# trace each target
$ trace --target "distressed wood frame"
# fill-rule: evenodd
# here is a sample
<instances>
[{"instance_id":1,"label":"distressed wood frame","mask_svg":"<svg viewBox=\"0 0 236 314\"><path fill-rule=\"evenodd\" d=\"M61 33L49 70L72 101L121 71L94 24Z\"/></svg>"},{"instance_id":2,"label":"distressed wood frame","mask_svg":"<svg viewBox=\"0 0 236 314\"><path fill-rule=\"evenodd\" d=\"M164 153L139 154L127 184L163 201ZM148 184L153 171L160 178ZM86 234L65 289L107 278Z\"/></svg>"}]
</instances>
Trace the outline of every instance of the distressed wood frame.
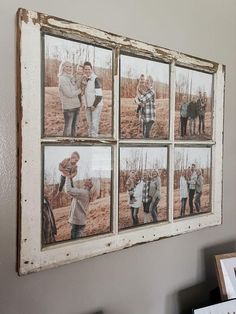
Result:
<instances>
[{"instance_id":1,"label":"distressed wood frame","mask_svg":"<svg viewBox=\"0 0 236 314\"><path fill-rule=\"evenodd\" d=\"M93 28L40 13L19 9L17 15L17 95L16 99L18 119L18 236L18 273L22 275L65 264L129 247L138 244L152 241L204 228L210 226L222 224L222 163L223 141L223 115L225 72L225 66L218 63L201 59L175 51L109 33ZM167 145L169 154L168 165L169 176L168 181L168 221L160 223L156 225L150 224L127 230L118 231L118 198L119 144L131 144L130 140L119 139L119 59L120 51L129 53L134 52L138 56L168 63L170 68L170 101L169 138L165 140L148 140L148 145ZM86 43L93 43L99 46L113 49L113 139L77 139L41 137L41 105L42 101L41 86L41 32L64 37L68 39L81 40ZM113 231L109 234L51 245L42 249L41 240L41 156L41 143L82 143L87 140L90 144L105 143L113 145L113 187ZM186 146L189 142L174 139L175 98L175 69L176 65L212 74L214 78L214 93L213 126L212 140L203 141L191 141L191 146L207 146L212 148L212 179L211 200L212 212L173 220L173 190L174 150L175 144ZM132 144L147 144L147 140L132 140Z\"/></svg>"},{"instance_id":2,"label":"distressed wood frame","mask_svg":"<svg viewBox=\"0 0 236 314\"><path fill-rule=\"evenodd\" d=\"M223 300L233 299L232 298L232 296L229 295L229 289L227 286L226 280L222 266L222 261L226 260L227 259L232 259L232 258L236 259L236 252L232 252L234 253L229 253L225 254L215 255L215 262L217 277L220 290L221 298ZM235 295L233 297L234 299L236 296L236 290L234 291ZM236 260L235 262L235 269L236 267ZM235 272L234 275L236 276Z\"/></svg>"}]
</instances>

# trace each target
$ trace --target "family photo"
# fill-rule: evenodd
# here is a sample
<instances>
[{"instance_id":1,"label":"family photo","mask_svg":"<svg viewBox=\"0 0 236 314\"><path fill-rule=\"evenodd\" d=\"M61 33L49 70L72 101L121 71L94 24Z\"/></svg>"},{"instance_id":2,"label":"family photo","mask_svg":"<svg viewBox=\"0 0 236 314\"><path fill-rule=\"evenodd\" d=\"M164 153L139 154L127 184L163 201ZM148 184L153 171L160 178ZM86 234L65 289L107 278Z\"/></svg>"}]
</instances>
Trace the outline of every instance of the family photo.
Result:
<instances>
[{"instance_id":1,"label":"family photo","mask_svg":"<svg viewBox=\"0 0 236 314\"><path fill-rule=\"evenodd\" d=\"M90 44L86 44L49 35L44 35L44 127L44 136L61 137L112 137L112 55L112 51L107 49L94 46Z\"/></svg>"},{"instance_id":2,"label":"family photo","mask_svg":"<svg viewBox=\"0 0 236 314\"><path fill-rule=\"evenodd\" d=\"M111 158L112 152L110 146L62 146L48 145L44 147L44 164L43 187L42 214L42 244L44 245L56 242L73 239L78 239L84 237L106 233L111 231L111 192L112 188L111 179Z\"/></svg>"},{"instance_id":3,"label":"family photo","mask_svg":"<svg viewBox=\"0 0 236 314\"><path fill-rule=\"evenodd\" d=\"M121 55L120 58L120 137L123 139L146 139L150 138L165 139L169 136L169 65L167 64L142 58L125 55Z\"/></svg>"},{"instance_id":4,"label":"family photo","mask_svg":"<svg viewBox=\"0 0 236 314\"><path fill-rule=\"evenodd\" d=\"M211 149L206 147L202 148L198 147L191 148L177 147L175 149L174 172L174 218L178 218L186 216L199 214L211 211L210 199L211 183Z\"/></svg>"},{"instance_id":5,"label":"family photo","mask_svg":"<svg viewBox=\"0 0 236 314\"><path fill-rule=\"evenodd\" d=\"M176 66L176 80L175 109L175 139L196 140L206 140L212 138L212 112L213 110L212 105L213 75Z\"/></svg>"},{"instance_id":6,"label":"family photo","mask_svg":"<svg viewBox=\"0 0 236 314\"><path fill-rule=\"evenodd\" d=\"M150 148L146 147L120 147L120 154L119 185L119 229L138 226L148 223L157 223L168 219L167 200L167 186L168 182L167 161L167 147L154 147Z\"/></svg>"}]
</instances>

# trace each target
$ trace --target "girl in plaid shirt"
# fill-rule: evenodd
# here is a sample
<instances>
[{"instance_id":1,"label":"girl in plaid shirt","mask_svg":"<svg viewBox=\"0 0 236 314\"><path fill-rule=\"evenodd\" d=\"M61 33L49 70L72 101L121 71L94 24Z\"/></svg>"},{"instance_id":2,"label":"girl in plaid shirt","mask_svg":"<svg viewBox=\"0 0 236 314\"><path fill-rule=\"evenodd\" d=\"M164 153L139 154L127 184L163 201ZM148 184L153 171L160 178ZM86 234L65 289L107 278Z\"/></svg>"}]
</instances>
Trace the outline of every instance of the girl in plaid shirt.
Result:
<instances>
[{"instance_id":1,"label":"girl in plaid shirt","mask_svg":"<svg viewBox=\"0 0 236 314\"><path fill-rule=\"evenodd\" d=\"M145 78L144 74L141 74L139 78L138 83L136 90L136 96L134 100L135 103L139 105L138 106L136 110L137 114L140 114L140 118L141 116L141 111L142 107L140 101L139 102L139 97L141 97L141 96L146 94L147 90L146 85Z\"/></svg>"},{"instance_id":2,"label":"girl in plaid shirt","mask_svg":"<svg viewBox=\"0 0 236 314\"><path fill-rule=\"evenodd\" d=\"M151 76L147 76L145 83L146 85L147 90L145 94L138 97L138 99L141 105L142 109L143 129L143 137L145 138L149 138L152 126L154 123L156 118L155 109L155 93L152 86L153 84L153 79Z\"/></svg>"}]
</instances>

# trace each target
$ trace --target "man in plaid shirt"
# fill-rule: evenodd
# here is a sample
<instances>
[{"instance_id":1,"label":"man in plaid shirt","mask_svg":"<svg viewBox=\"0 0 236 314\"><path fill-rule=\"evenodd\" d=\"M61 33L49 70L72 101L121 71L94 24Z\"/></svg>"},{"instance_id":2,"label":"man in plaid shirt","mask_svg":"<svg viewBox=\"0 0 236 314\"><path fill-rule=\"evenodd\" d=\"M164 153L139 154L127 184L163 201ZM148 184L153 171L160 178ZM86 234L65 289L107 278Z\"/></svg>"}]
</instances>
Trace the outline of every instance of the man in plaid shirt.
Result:
<instances>
[{"instance_id":1,"label":"man in plaid shirt","mask_svg":"<svg viewBox=\"0 0 236 314\"><path fill-rule=\"evenodd\" d=\"M149 196L150 186L150 181L148 171L145 170L143 174L143 184L142 195L142 199L144 214L144 223L148 223L149 209L151 201L150 194Z\"/></svg>"},{"instance_id":2,"label":"man in plaid shirt","mask_svg":"<svg viewBox=\"0 0 236 314\"><path fill-rule=\"evenodd\" d=\"M189 200L190 214L193 214L193 201L196 188L197 174L195 169L197 165L193 164L191 165L191 169L188 180L189 196Z\"/></svg>"},{"instance_id":3,"label":"man in plaid shirt","mask_svg":"<svg viewBox=\"0 0 236 314\"><path fill-rule=\"evenodd\" d=\"M152 87L153 83L153 80L151 76L147 76L145 83L147 88L147 92L143 95L141 95L138 99L141 104L141 108L143 123L143 137L145 138L149 138L151 129L156 117L155 110L155 93Z\"/></svg>"}]
</instances>

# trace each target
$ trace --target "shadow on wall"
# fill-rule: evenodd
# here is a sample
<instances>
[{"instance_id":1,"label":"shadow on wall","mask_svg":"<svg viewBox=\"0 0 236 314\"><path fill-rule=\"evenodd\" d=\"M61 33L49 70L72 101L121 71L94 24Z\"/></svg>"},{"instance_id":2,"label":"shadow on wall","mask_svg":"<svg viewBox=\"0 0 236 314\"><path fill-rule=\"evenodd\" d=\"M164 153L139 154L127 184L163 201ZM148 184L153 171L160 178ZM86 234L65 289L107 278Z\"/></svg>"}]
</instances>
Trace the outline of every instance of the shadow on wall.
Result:
<instances>
[{"instance_id":1,"label":"shadow on wall","mask_svg":"<svg viewBox=\"0 0 236 314\"><path fill-rule=\"evenodd\" d=\"M84 313L82 314L105 314L103 310L98 310L94 312L90 312Z\"/></svg>"},{"instance_id":2,"label":"shadow on wall","mask_svg":"<svg viewBox=\"0 0 236 314\"><path fill-rule=\"evenodd\" d=\"M193 286L187 287L168 296L167 295L166 304L167 313L173 313L173 308L170 310L170 304L174 305L173 304L173 299L176 304L179 314L192 314L192 309L206 306L211 305L217 303L221 301L220 296L217 279L216 272L214 256L216 255L230 253L236 251L236 240L220 244L210 247L203 248L201 252L202 257L201 259L203 270L204 275L205 273L205 281L197 284ZM177 313L176 310L174 313Z\"/></svg>"}]
</instances>

